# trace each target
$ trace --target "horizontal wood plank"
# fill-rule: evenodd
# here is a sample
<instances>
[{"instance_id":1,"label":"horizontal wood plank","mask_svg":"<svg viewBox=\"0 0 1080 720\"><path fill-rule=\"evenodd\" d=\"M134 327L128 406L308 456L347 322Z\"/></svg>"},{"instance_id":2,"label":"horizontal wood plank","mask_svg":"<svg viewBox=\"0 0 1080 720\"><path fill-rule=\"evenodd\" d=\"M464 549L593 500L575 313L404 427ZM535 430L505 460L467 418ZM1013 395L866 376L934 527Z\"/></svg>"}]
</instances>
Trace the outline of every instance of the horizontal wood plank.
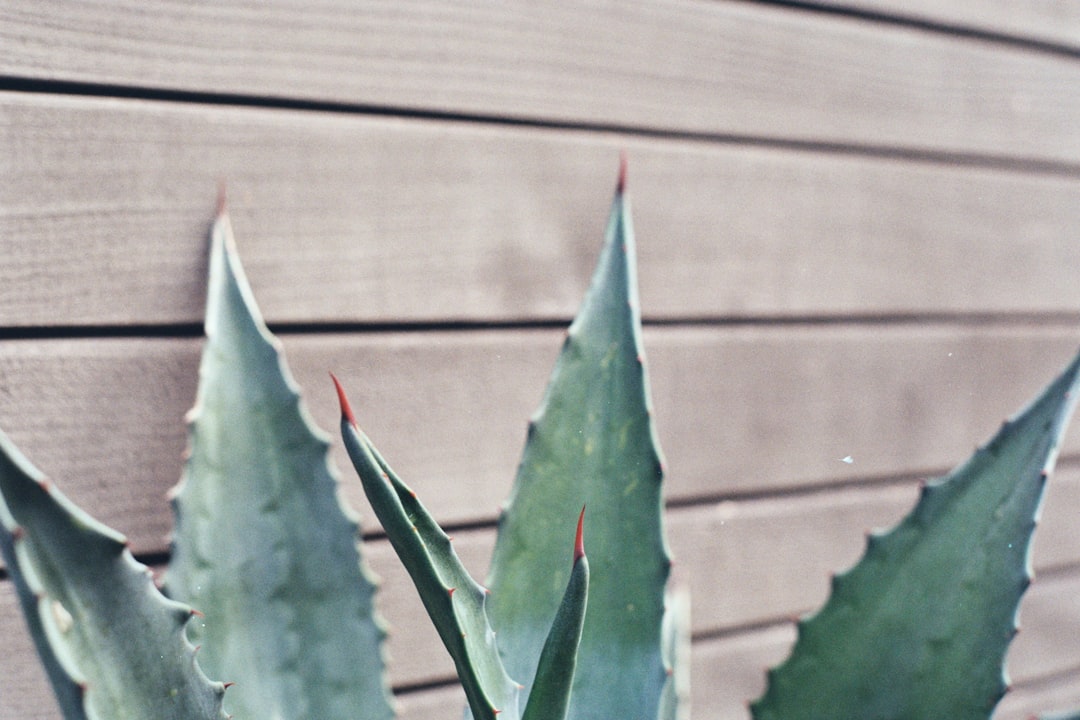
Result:
<instances>
[{"instance_id":1,"label":"horizontal wood plank","mask_svg":"<svg viewBox=\"0 0 1080 720\"><path fill-rule=\"evenodd\" d=\"M277 2L273 11L249 0L198 6L126 1L106 4L5 4L0 15L0 72L13 77L353 104L358 106L719 135L744 135L791 140L1080 161L1080 135L1069 120L1080 114L1080 65L1068 59L982 42L756 3L664 2L552 2L509 6L490 0L456 4L368 2L361 8L343 0Z\"/></svg>"},{"instance_id":2,"label":"horizontal wood plank","mask_svg":"<svg viewBox=\"0 0 1080 720\"><path fill-rule=\"evenodd\" d=\"M1080 684L1077 679L1080 675L1080 666L1059 677L1035 684L1015 687L1000 702L994 716L994 720L1030 720L1037 714L1056 712L1076 711L1080 706Z\"/></svg>"},{"instance_id":3,"label":"horizontal wood plank","mask_svg":"<svg viewBox=\"0 0 1080 720\"><path fill-rule=\"evenodd\" d=\"M711 498L872 478L939 472L961 461L996 429L996 420L1020 408L1066 364L1077 343L1073 330L942 326L930 327L827 326L758 328L656 327L645 332L659 435L668 460L667 496L672 499ZM351 394L361 422L392 464L428 501L443 523L493 520L515 473L528 418L537 406L560 344L560 332L514 330L283 337L286 353L318 425L336 431L339 410L326 371L335 370ZM162 550L171 519L163 497L180 476L186 434L182 418L194 401L199 341L185 339L13 341L0 344L0 427L79 504L128 535L139 552ZM333 457L343 474L345 495L354 506L365 507L359 484L337 442Z\"/></svg>"},{"instance_id":4,"label":"horizontal wood plank","mask_svg":"<svg viewBox=\"0 0 1080 720\"><path fill-rule=\"evenodd\" d=\"M278 323L502 321L568 319L580 301L601 241L620 147L627 149L639 250L643 312L650 318L830 316L932 313L1077 313L1080 291L1072 270L1080 265L1080 205L1075 202L1080 179L828 154L558 131L335 116L320 114L0 93L0 137L7 177L0 190L0 327L185 324L201 321L205 293L206 239L217 184L224 178L243 260L266 318Z\"/></svg>"}]
</instances>

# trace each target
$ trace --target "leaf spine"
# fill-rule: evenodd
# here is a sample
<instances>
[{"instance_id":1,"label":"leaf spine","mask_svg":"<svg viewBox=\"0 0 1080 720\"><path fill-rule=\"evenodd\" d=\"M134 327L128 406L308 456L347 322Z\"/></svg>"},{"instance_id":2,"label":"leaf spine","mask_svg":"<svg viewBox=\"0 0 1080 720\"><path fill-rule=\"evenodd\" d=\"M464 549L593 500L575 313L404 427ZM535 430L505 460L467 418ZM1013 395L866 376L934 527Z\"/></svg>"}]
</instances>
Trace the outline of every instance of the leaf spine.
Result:
<instances>
[{"instance_id":1,"label":"leaf spine","mask_svg":"<svg viewBox=\"0 0 1080 720\"><path fill-rule=\"evenodd\" d=\"M219 217L223 216L226 212L227 208L227 184L224 178L219 178L218 187L218 192L216 210L216 215Z\"/></svg>"},{"instance_id":2,"label":"leaf spine","mask_svg":"<svg viewBox=\"0 0 1080 720\"><path fill-rule=\"evenodd\" d=\"M585 514L585 506L584 504L579 515L575 538L574 553L573 563L576 565L579 560L585 556L585 552L583 538L583 522Z\"/></svg>"},{"instance_id":3,"label":"leaf spine","mask_svg":"<svg viewBox=\"0 0 1080 720\"><path fill-rule=\"evenodd\" d=\"M330 372L330 376L335 386L337 392L342 418L346 420L352 425L354 429L359 429L350 404L343 387L340 382L334 374Z\"/></svg>"}]
</instances>

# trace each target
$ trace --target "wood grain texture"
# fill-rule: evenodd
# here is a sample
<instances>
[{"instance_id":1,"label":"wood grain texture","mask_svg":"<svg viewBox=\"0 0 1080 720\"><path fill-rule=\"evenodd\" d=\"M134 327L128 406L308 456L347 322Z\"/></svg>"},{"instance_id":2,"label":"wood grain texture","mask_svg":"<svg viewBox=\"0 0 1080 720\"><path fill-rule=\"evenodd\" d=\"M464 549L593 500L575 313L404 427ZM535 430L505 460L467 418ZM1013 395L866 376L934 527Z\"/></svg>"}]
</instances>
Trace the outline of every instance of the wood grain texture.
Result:
<instances>
[{"instance_id":1,"label":"wood grain texture","mask_svg":"<svg viewBox=\"0 0 1080 720\"><path fill-rule=\"evenodd\" d=\"M922 163L573 132L335 116L322 114L0 93L0 164L6 180L0 187L0 327L200 323L205 295L206 236L218 181L226 179L240 251L265 315L274 323L568 319L580 301L600 244L620 147L629 152L644 313L652 318L1067 312L1080 308L1080 288L1071 269L1080 266L1080 204L1075 202L1080 179Z\"/></svg>"},{"instance_id":2,"label":"wood grain texture","mask_svg":"<svg viewBox=\"0 0 1080 720\"><path fill-rule=\"evenodd\" d=\"M0 19L0 73L16 77L352 104L369 107L680 132L761 137L803 142L851 144L1075 162L1080 159L1080 134L1069 120L1080 114L1080 65L1059 57L904 28L750 3L668 1L501 3L490 0L456 4L368 2L360 9L343 0L277 2L272 10L250 1L174 5L127 0L115 3L3 3Z\"/></svg>"},{"instance_id":3,"label":"wood grain texture","mask_svg":"<svg viewBox=\"0 0 1080 720\"><path fill-rule=\"evenodd\" d=\"M995 720L1030 720L1035 713L1075 711L1080 705L1080 690L1077 686L1076 677L1080 672L1080 668L1074 668L1072 672L1066 673L1059 677L1028 686L1018 686L1008 693L999 704L994 716Z\"/></svg>"},{"instance_id":4,"label":"wood grain texture","mask_svg":"<svg viewBox=\"0 0 1080 720\"><path fill-rule=\"evenodd\" d=\"M1080 49L1080 8L1069 0L966 0L944 3L933 0L815 0L815 4L843 11L859 11L877 13L902 19L935 24L954 30L970 30L1007 36L1023 41L1051 44L1063 49Z\"/></svg>"},{"instance_id":5,"label":"wood grain texture","mask_svg":"<svg viewBox=\"0 0 1080 720\"><path fill-rule=\"evenodd\" d=\"M1077 342L1073 328L985 328L947 324L935 326L650 327L645 334L660 439L668 460L667 496L672 499L717 498L886 477L942 472L958 462L995 431L998 420L1020 408L1067 363ZM536 408L561 341L561 332L516 330L340 335L288 335L283 338L286 354L319 426L336 433L338 409L326 372L333 370L349 390L360 422L398 472L427 499L441 523L493 520L514 475L528 418ZM129 535L138 552L162 550L171 520L162 498L179 477L186 438L182 418L194 400L199 342L193 339L11 341L0 344L0 427L79 504ZM359 483L350 471L344 474L345 496L362 507ZM338 446L333 454L338 467L351 468Z\"/></svg>"},{"instance_id":6,"label":"wood grain texture","mask_svg":"<svg viewBox=\"0 0 1080 720\"><path fill-rule=\"evenodd\" d=\"M917 477L946 472L1050 380L1076 350L1080 236L1080 11L1060 0L820 0L817 4L680 0L418 3L329 1L0 2L0 267L0 424L67 494L160 562L172 522L164 494L179 478L185 443L183 416L194 400L205 286L207 232L218 182L224 179L242 256L267 319L291 328L281 339L317 424L336 432L337 407L326 371L342 377L366 432L455 535L459 553L478 577L486 572L498 502L508 493L526 431L562 339L558 328L578 306L599 247L620 149L629 153L656 420L667 459L668 532L677 561L674 580L692 593L694 715L746 720L745 702L764 689L763 668L783 660L795 636L790 619L823 603L830 575L858 559L866 529L894 524L914 502ZM1080 534L1080 432L1076 427L1049 490L1032 555L1038 578L1024 601L1008 668L1015 685L994 720L1021 720L1036 711L1080 705ZM377 601L393 630L388 647L404 720L459 718L462 694L408 579L371 517L342 450L334 448L346 498L365 517L367 559L385 583ZM16 609L10 580L0 580L0 720L56 720L58 716ZM43 339L63 331L128 337Z\"/></svg>"}]
</instances>

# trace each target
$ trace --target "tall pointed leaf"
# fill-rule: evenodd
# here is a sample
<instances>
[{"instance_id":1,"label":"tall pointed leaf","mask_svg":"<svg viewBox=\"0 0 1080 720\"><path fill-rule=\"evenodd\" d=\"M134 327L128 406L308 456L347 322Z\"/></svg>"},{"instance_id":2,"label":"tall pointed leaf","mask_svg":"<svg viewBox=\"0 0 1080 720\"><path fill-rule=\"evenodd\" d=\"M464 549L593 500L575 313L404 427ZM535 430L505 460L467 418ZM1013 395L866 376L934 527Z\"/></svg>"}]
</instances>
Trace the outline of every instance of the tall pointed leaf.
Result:
<instances>
[{"instance_id":1,"label":"tall pointed leaf","mask_svg":"<svg viewBox=\"0 0 1080 720\"><path fill-rule=\"evenodd\" d=\"M191 607L165 598L156 590L149 570L134 560L122 536L92 518L64 497L0 431L0 550L14 582L33 638L67 720L223 720L222 701L224 685L209 681L196 664L194 648L184 637L184 627L192 617Z\"/></svg>"},{"instance_id":2,"label":"tall pointed leaf","mask_svg":"<svg viewBox=\"0 0 1080 720\"><path fill-rule=\"evenodd\" d=\"M381 646L385 631L373 617L373 586L359 562L357 519L341 505L327 456L329 440L308 418L276 342L264 325L238 261L228 217L222 212L213 226L205 340L197 403L190 415L190 455L174 500L176 523L172 561L167 576L167 592L200 608L205 614L190 635L202 648L200 659L211 673L237 683L225 704L239 718L266 720L389 718L393 715L383 674Z\"/></svg>"},{"instance_id":3,"label":"tall pointed leaf","mask_svg":"<svg viewBox=\"0 0 1080 720\"><path fill-rule=\"evenodd\" d=\"M570 572L559 551L580 506L589 507L592 572L585 623L579 649L578 666L568 717L574 720L655 720L667 678L663 661L661 631L664 608L664 589L670 566L661 521L662 461L653 429L640 328L634 243L629 204L621 174L599 263L581 310L570 328L541 406L530 424L526 446L510 500L502 516L489 580L493 623L499 634L499 646L512 677L531 679Z\"/></svg>"},{"instance_id":4,"label":"tall pointed leaf","mask_svg":"<svg viewBox=\"0 0 1080 720\"><path fill-rule=\"evenodd\" d=\"M824 608L800 624L797 642L789 659L770 673L767 691L752 707L755 720L807 720L844 718L906 720L986 720L1005 691L1004 654L1015 631L1018 602L1030 582L1029 545L1048 473L1052 470L1063 431L1077 399L1080 356L1030 406L1006 422L994 438L948 476L925 486L916 507L900 524L887 533L870 535L866 554L855 567L834 579L832 594Z\"/></svg>"}]
</instances>

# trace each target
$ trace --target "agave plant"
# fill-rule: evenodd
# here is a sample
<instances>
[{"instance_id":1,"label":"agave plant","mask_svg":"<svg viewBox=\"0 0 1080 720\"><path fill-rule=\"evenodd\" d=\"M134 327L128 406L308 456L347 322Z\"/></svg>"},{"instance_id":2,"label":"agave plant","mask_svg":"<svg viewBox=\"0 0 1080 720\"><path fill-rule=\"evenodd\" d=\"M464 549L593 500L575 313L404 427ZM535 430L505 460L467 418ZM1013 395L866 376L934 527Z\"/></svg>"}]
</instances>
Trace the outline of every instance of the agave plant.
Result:
<instances>
[{"instance_id":1,"label":"agave plant","mask_svg":"<svg viewBox=\"0 0 1080 720\"><path fill-rule=\"evenodd\" d=\"M65 719L141 718L389 718L395 715L382 664L383 627L373 609L373 584L359 555L357 519L338 499L336 476L326 458L330 440L308 417L277 343L264 325L239 262L224 208L212 228L205 341L196 406L190 416L190 453L173 499L176 527L163 594L127 551L124 538L77 509L0 433L0 548ZM540 408L530 423L523 459L500 525L487 587L472 579L434 518L362 431L337 378L342 438L374 512L408 572L457 670L472 717L505 720L671 720L686 716L686 615L666 591L670 566L661 513L664 466L653 426L636 284L635 248L623 165L600 258L584 303L570 328ZM831 598L819 612L801 622L791 658L769 673L767 691L751 708L756 720L832 718L987 719L1007 687L1002 665L1021 596L1031 579L1027 552L1042 493L1077 394L1080 358L950 475L926 484L914 509L890 531L870 535L862 561L834 579Z\"/></svg>"}]
</instances>

